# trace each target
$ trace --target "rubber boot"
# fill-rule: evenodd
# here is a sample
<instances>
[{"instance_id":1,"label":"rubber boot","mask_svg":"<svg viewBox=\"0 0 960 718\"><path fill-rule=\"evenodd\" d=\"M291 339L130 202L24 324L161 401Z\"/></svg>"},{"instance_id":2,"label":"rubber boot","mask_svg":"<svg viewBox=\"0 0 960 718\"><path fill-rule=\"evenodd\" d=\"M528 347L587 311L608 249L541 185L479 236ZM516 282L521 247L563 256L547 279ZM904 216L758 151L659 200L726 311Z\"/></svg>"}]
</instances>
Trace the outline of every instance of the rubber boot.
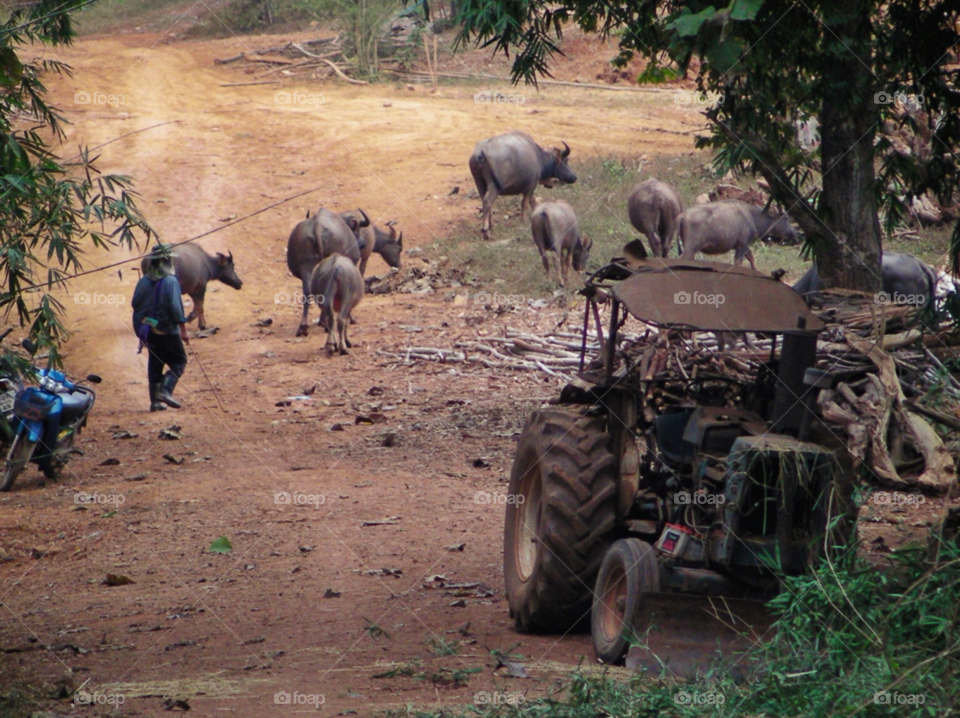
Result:
<instances>
[{"instance_id":1,"label":"rubber boot","mask_svg":"<svg viewBox=\"0 0 960 718\"><path fill-rule=\"evenodd\" d=\"M167 372L163 378L163 382L160 389L159 396L160 401L173 408L181 409L181 405L173 396L173 392L178 382L178 377L171 372Z\"/></svg>"},{"instance_id":2,"label":"rubber boot","mask_svg":"<svg viewBox=\"0 0 960 718\"><path fill-rule=\"evenodd\" d=\"M150 412L163 411L168 408L160 401L161 384L153 384L149 386L150 398Z\"/></svg>"}]
</instances>

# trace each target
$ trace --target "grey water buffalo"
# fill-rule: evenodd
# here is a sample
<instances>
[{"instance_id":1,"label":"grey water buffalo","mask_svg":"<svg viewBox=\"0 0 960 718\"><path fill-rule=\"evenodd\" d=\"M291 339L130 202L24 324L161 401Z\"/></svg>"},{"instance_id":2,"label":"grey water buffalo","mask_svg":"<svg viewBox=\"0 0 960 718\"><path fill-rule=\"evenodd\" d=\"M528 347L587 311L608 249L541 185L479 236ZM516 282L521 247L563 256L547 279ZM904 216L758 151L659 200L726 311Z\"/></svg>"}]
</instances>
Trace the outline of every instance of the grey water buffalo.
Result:
<instances>
[{"instance_id":1,"label":"grey water buffalo","mask_svg":"<svg viewBox=\"0 0 960 718\"><path fill-rule=\"evenodd\" d=\"M564 142L564 149L555 148L550 150L543 149L527 134L517 131L482 140L477 144L469 160L470 170L483 203L482 211L481 232L484 239L488 239L492 223L492 207L499 195L522 195L521 206L521 220L525 217L527 206L532 211L536 205L534 193L539 183L551 189L558 182L570 184L577 182L577 177L567 164L570 153L570 147Z\"/></svg>"},{"instance_id":2,"label":"grey water buffalo","mask_svg":"<svg viewBox=\"0 0 960 718\"><path fill-rule=\"evenodd\" d=\"M676 230L678 218L683 211L682 201L676 191L665 183L655 179L648 179L638 184L632 189L628 198L628 213L631 224L648 239L654 257L668 257L669 247Z\"/></svg>"},{"instance_id":3,"label":"grey water buffalo","mask_svg":"<svg viewBox=\"0 0 960 718\"><path fill-rule=\"evenodd\" d=\"M882 254L881 271L882 290L888 295L891 302L907 301L923 306L934 298L938 279L936 271L921 260L911 254L890 252ZM824 285L815 264L793 286L794 290L803 296L822 291Z\"/></svg>"},{"instance_id":4,"label":"grey water buffalo","mask_svg":"<svg viewBox=\"0 0 960 718\"><path fill-rule=\"evenodd\" d=\"M364 295L364 281L357 266L348 258L339 254L332 254L315 267L310 278L310 286L311 292L320 306L320 324L326 328L328 332L325 348L329 356L335 351L345 355L347 347L352 346L349 340L349 327L351 314Z\"/></svg>"},{"instance_id":5,"label":"grey water buffalo","mask_svg":"<svg viewBox=\"0 0 960 718\"><path fill-rule=\"evenodd\" d=\"M361 237L365 245L361 251L361 258L359 266L360 274L364 276L368 260L374 251L379 254L390 268L401 268L401 262L403 233L397 234L392 220L386 224L389 231L385 232L372 224L362 230Z\"/></svg>"},{"instance_id":6,"label":"grey water buffalo","mask_svg":"<svg viewBox=\"0 0 960 718\"><path fill-rule=\"evenodd\" d=\"M699 251L708 254L721 254L734 250L736 264L746 257L752 268L756 267L750 244L758 239L768 237L792 242L797 240L797 232L785 214L775 215L765 212L760 208L736 200L729 200L697 205L683 212L678 219L678 246L681 258L693 259Z\"/></svg>"},{"instance_id":7,"label":"grey water buffalo","mask_svg":"<svg viewBox=\"0 0 960 718\"><path fill-rule=\"evenodd\" d=\"M288 240L287 255L288 268L295 277L301 280L303 289L303 312L296 336L306 336L308 332L308 319L311 273L321 261L335 253L346 257L356 265L360 262L365 243L361 237L362 230L370 226L370 220L361 208L357 210L363 219L358 218L351 212L335 213L326 209L322 209L296 225Z\"/></svg>"},{"instance_id":8,"label":"grey water buffalo","mask_svg":"<svg viewBox=\"0 0 960 718\"><path fill-rule=\"evenodd\" d=\"M585 270L592 243L590 239L582 235L579 228L576 213L568 203L563 201L546 201L539 204L531 215L531 228L534 241L540 253L544 267L549 278L553 265L559 285L564 288L571 263L576 272Z\"/></svg>"},{"instance_id":9,"label":"grey water buffalo","mask_svg":"<svg viewBox=\"0 0 960 718\"><path fill-rule=\"evenodd\" d=\"M172 250L172 257L176 275L182 292L190 297L193 303L193 310L187 318L188 322L197 319L199 329L206 329L204 306L205 293L209 282L218 280L230 287L238 290L242 288L242 281L236 273L232 253L224 254L218 252L213 256L209 255L199 246L189 243L179 245ZM148 262L146 258L141 261L141 272L146 274Z\"/></svg>"}]
</instances>

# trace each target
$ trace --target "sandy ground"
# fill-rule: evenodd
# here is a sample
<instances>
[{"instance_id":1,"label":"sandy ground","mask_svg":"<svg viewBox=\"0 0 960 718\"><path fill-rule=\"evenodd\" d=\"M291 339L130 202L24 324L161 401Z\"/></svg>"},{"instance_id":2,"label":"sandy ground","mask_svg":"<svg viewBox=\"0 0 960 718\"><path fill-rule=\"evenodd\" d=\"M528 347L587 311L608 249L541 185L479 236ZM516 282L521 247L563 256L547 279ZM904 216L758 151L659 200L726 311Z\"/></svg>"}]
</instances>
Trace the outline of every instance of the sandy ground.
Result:
<instances>
[{"instance_id":1,"label":"sandy ground","mask_svg":"<svg viewBox=\"0 0 960 718\"><path fill-rule=\"evenodd\" d=\"M0 501L0 545L13 559L0 564L0 671L40 684L60 681L102 692L106 702L85 714L108 713L122 695L121 714L162 715L164 698L186 699L196 715L284 715L321 706L326 716L474 703L480 691L543 696L581 662L595 666L588 635L522 636L515 633L504 602L501 554L503 506L475 502L477 492L504 491L517 435L528 412L558 391L558 379L541 375L480 372L457 366L386 367L377 349L451 345L458 338L501 333L506 325L544 332L579 316L571 307L521 308L500 316L473 304L455 307L450 286L422 295L368 296L357 310L353 356L326 359L321 330L295 340L299 309L274 300L297 287L284 262L287 234L308 209L363 207L377 223L396 218L409 248L440 241L454 222L477 215L465 158L479 138L521 128L547 144L566 140L578 155L689 152L698 117L663 94L599 92L568 88L526 89L523 105L475 104L472 88L406 89L401 85L350 86L301 80L280 86L221 87L247 79L237 66L214 66L213 59L277 42L277 38L169 43L149 34L83 41L57 56L76 67L75 78L50 82L53 98L70 116L70 144L97 145L132 131L170 122L103 147L101 169L134 175L147 217L166 241L179 241L304 190L317 191L220 232L202 243L208 250L232 250L244 287L239 293L218 283L207 295L207 317L220 333L191 343L195 353L182 384L184 410L146 413L145 355L138 356L128 317L136 264L79 279L64 298L74 336L67 347L67 369L75 376L94 371L105 377L79 456L58 483L44 482L32 467ZM497 666L496 651L523 657L529 678L511 678ZM101 504L77 511L73 494L97 491ZM901 517L906 526L932 517L932 502ZM114 303L75 304L73 291L96 297L114 296ZM304 495L303 505L276 504L276 492ZM208 549L222 535L234 546L226 556ZM180 426L181 440L158 439L162 427ZM133 255L89 256L89 268ZM883 519L889 546L897 546L899 528ZM105 586L107 573L127 576L132 585ZM94 93L124 97L122 103L98 104ZM383 423L357 424L357 416L384 414ZM220 389L222 412L199 367ZM274 703L285 692L302 700L297 706ZM278 89L303 100L277 103ZM367 274L386 269L375 254ZM77 105L74 95L85 91L93 101Z\"/></svg>"}]
</instances>

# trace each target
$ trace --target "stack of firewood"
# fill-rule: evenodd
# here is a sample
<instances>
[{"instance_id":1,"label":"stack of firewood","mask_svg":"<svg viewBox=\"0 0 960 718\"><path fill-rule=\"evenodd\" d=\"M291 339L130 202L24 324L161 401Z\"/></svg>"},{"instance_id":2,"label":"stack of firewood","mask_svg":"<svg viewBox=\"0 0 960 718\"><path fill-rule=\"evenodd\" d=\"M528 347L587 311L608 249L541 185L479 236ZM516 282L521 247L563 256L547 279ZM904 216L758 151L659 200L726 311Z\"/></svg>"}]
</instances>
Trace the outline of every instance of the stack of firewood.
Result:
<instances>
[{"instance_id":1,"label":"stack of firewood","mask_svg":"<svg viewBox=\"0 0 960 718\"><path fill-rule=\"evenodd\" d=\"M342 35L301 42L289 42L285 44L242 53L226 58L214 60L216 65L224 65L242 61L245 66L245 72L254 78L253 83L227 83L231 84L247 84L275 82L284 77L309 74L320 79L334 75L352 84L366 84L365 82L347 77L355 69L343 60Z\"/></svg>"},{"instance_id":2,"label":"stack of firewood","mask_svg":"<svg viewBox=\"0 0 960 718\"><path fill-rule=\"evenodd\" d=\"M504 370L541 371L550 375L572 380L576 375L580 363L581 335L558 331L545 336L539 336L523 332L507 327L502 336L490 336L475 340L455 342L453 350L433 347L410 347L398 352L381 350L376 353L386 359L384 365L409 364L419 361L431 361L441 363L470 363L491 369ZM599 346L589 341L587 347L589 353L596 353Z\"/></svg>"}]
</instances>

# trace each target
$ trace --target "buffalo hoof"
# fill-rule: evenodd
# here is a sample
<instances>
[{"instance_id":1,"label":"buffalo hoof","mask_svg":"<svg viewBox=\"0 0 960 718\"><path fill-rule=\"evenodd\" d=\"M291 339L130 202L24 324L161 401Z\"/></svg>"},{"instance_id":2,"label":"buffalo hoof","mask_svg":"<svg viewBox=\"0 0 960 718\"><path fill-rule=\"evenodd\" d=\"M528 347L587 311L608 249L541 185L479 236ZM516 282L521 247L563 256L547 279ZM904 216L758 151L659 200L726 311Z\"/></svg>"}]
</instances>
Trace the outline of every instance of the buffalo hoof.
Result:
<instances>
[{"instance_id":1,"label":"buffalo hoof","mask_svg":"<svg viewBox=\"0 0 960 718\"><path fill-rule=\"evenodd\" d=\"M298 327L296 334L297 337L304 337L308 336L308 328L305 324Z\"/></svg>"}]
</instances>

